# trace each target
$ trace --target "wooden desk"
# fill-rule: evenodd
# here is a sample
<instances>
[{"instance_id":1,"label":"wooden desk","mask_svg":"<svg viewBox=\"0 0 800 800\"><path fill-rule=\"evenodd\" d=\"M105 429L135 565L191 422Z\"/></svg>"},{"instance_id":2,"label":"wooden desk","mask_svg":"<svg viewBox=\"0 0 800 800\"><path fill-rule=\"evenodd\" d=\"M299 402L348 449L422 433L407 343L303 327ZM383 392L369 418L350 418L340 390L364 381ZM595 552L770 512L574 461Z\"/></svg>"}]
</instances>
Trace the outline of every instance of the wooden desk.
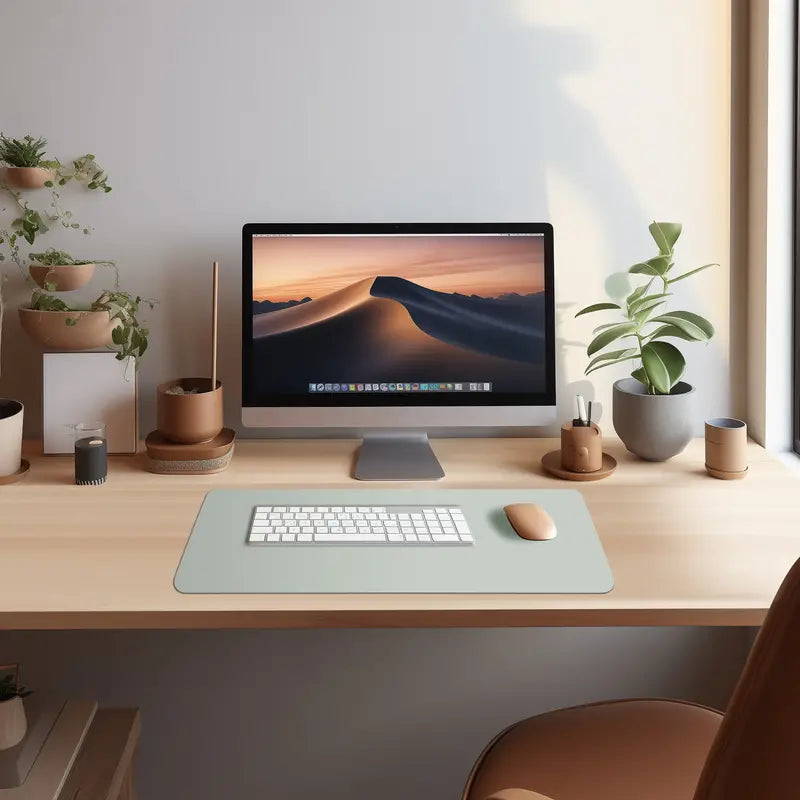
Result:
<instances>
[{"instance_id":1,"label":"wooden desk","mask_svg":"<svg viewBox=\"0 0 800 800\"><path fill-rule=\"evenodd\" d=\"M638 461L614 441L606 447L621 462L615 475L598 483L563 483L543 475L538 459L556 443L547 439L434 440L434 447L448 474L441 487L579 487L586 499L615 575L615 589L607 595L181 595L172 588L173 575L205 491L219 487L354 485L349 476L356 444L351 440L238 442L231 468L215 476L157 476L144 471L143 456L112 457L108 482L100 487L73 486L71 457L40 457L34 444L27 448L32 473L21 483L0 488L0 629L350 627L664 625L759 625L788 567L800 556L800 478L753 443L750 447L750 475L743 481L717 481L704 474L702 440L694 441L683 455L661 465Z\"/></svg>"}]
</instances>

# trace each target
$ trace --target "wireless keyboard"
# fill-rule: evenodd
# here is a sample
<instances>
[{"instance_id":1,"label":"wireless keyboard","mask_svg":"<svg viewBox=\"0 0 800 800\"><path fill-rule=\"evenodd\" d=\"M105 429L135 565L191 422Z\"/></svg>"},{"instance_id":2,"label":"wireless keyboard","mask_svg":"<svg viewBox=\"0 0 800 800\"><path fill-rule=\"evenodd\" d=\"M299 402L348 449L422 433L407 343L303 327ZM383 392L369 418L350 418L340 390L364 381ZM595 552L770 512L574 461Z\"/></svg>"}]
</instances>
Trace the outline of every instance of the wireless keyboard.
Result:
<instances>
[{"instance_id":1,"label":"wireless keyboard","mask_svg":"<svg viewBox=\"0 0 800 800\"><path fill-rule=\"evenodd\" d=\"M444 507L400 505L394 506L255 506L247 541L251 545L296 545L307 546L344 544L427 545L469 546L475 542L461 507Z\"/></svg>"}]
</instances>

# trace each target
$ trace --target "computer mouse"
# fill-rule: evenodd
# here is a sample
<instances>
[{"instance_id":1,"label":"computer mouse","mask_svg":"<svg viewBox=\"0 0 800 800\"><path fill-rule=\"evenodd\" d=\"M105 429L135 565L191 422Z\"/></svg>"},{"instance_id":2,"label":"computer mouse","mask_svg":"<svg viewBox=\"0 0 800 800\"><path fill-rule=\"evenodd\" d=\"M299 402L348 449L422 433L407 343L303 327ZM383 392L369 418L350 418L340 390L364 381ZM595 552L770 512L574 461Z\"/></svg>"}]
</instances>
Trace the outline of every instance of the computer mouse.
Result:
<instances>
[{"instance_id":1,"label":"computer mouse","mask_svg":"<svg viewBox=\"0 0 800 800\"><path fill-rule=\"evenodd\" d=\"M503 507L508 519L518 536L524 539L534 541L543 541L553 539L557 534L555 523L549 514L541 506L531 503L516 503Z\"/></svg>"}]
</instances>

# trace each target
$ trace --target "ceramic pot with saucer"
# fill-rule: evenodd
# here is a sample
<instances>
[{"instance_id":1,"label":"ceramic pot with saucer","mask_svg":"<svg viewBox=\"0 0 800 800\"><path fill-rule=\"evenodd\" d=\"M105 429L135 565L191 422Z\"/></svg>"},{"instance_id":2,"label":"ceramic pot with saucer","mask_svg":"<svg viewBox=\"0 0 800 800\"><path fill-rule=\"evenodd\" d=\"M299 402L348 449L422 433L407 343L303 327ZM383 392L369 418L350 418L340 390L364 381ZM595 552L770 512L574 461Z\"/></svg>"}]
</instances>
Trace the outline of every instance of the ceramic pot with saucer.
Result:
<instances>
[{"instance_id":1,"label":"ceramic pot with saucer","mask_svg":"<svg viewBox=\"0 0 800 800\"><path fill-rule=\"evenodd\" d=\"M22 462L21 454L23 427L24 405L17 400L0 398L0 478L12 476L20 470Z\"/></svg>"},{"instance_id":2,"label":"ceramic pot with saucer","mask_svg":"<svg viewBox=\"0 0 800 800\"><path fill-rule=\"evenodd\" d=\"M22 697L15 696L0 702L0 751L14 747L22 741L27 731L27 721Z\"/></svg>"}]
</instances>

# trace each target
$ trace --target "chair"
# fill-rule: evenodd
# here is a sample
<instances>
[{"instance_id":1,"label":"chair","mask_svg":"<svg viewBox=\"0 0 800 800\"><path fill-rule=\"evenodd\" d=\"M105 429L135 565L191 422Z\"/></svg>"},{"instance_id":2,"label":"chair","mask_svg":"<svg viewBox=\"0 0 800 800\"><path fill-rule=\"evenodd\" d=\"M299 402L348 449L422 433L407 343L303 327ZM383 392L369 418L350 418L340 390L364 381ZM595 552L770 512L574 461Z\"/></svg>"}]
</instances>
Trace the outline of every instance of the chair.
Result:
<instances>
[{"instance_id":1,"label":"chair","mask_svg":"<svg viewBox=\"0 0 800 800\"><path fill-rule=\"evenodd\" d=\"M799 559L785 578L766 617L725 714L693 704L666 700L629 700L587 705L556 711L523 720L497 735L481 754L468 779L461 800L800 800L800 563Z\"/></svg>"}]
</instances>

